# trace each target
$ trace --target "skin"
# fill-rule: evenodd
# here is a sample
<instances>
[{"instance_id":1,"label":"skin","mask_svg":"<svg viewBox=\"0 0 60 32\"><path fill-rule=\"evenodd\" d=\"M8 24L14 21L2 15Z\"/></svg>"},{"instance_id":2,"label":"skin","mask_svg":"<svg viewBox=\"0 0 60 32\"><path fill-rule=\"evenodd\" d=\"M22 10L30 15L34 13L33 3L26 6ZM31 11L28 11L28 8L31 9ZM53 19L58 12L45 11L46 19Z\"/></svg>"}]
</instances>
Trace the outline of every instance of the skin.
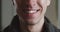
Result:
<instances>
[{"instance_id":1,"label":"skin","mask_svg":"<svg viewBox=\"0 0 60 32\"><path fill-rule=\"evenodd\" d=\"M42 29L44 22L44 15L48 6L50 5L50 0L13 0L13 3L16 8L17 15L19 16L20 23L24 23L20 25L22 26L20 27L25 27L20 29L25 30L27 31L27 29L31 32L38 32L42 31ZM39 11L33 14L32 12L32 14L30 13L24 13L24 11L36 11L37 10ZM26 25L25 26L25 24L26 24Z\"/></svg>"}]
</instances>

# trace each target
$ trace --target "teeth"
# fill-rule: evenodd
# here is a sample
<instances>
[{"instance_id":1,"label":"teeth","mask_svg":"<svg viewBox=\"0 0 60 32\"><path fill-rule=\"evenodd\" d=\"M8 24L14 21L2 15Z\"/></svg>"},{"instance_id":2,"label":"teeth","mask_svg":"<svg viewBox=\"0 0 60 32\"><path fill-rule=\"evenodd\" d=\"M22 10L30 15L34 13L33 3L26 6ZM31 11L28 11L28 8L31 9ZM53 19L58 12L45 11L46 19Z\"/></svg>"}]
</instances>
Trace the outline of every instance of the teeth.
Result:
<instances>
[{"instance_id":1,"label":"teeth","mask_svg":"<svg viewBox=\"0 0 60 32\"><path fill-rule=\"evenodd\" d=\"M35 13L41 9L37 9L39 10L35 10L27 11L22 11L25 13Z\"/></svg>"},{"instance_id":2,"label":"teeth","mask_svg":"<svg viewBox=\"0 0 60 32\"><path fill-rule=\"evenodd\" d=\"M29 11L29 13L35 13L37 11Z\"/></svg>"},{"instance_id":3,"label":"teeth","mask_svg":"<svg viewBox=\"0 0 60 32\"><path fill-rule=\"evenodd\" d=\"M38 11L36 11L26 11L26 13L34 13Z\"/></svg>"}]
</instances>

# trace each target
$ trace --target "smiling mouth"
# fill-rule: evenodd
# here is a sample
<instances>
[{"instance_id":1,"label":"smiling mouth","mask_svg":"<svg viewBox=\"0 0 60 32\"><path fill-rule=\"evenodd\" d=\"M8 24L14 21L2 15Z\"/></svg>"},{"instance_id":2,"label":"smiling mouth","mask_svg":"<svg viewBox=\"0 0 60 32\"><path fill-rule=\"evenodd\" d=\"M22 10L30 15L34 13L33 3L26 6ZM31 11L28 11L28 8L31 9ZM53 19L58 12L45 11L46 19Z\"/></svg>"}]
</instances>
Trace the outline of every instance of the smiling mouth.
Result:
<instances>
[{"instance_id":1,"label":"smiling mouth","mask_svg":"<svg viewBox=\"0 0 60 32\"><path fill-rule=\"evenodd\" d=\"M31 14L35 13L41 10L39 9L35 9L30 11L26 10L23 10L24 13Z\"/></svg>"}]
</instances>

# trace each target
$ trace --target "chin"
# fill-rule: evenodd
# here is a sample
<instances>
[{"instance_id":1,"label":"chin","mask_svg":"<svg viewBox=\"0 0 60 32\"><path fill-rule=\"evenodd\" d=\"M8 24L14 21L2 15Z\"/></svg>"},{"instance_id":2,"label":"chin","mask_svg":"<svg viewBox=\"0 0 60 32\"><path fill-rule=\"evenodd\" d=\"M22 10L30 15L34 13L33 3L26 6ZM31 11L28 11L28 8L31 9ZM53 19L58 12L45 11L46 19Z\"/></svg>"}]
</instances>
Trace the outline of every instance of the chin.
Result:
<instances>
[{"instance_id":1,"label":"chin","mask_svg":"<svg viewBox=\"0 0 60 32\"><path fill-rule=\"evenodd\" d=\"M28 25L34 25L40 22L36 19L24 19L24 22Z\"/></svg>"}]
</instances>

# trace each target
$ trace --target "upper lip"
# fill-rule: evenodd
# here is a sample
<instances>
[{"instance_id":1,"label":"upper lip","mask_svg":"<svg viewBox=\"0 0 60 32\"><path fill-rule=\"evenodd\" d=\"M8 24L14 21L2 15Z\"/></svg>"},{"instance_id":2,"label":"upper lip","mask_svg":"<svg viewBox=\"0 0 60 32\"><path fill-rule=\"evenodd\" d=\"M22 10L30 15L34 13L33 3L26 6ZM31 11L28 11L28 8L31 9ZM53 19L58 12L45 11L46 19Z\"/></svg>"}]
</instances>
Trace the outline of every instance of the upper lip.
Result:
<instances>
[{"instance_id":1,"label":"upper lip","mask_svg":"<svg viewBox=\"0 0 60 32\"><path fill-rule=\"evenodd\" d=\"M41 10L36 8L37 9L31 9L25 8L21 10L26 11L34 11Z\"/></svg>"}]
</instances>

